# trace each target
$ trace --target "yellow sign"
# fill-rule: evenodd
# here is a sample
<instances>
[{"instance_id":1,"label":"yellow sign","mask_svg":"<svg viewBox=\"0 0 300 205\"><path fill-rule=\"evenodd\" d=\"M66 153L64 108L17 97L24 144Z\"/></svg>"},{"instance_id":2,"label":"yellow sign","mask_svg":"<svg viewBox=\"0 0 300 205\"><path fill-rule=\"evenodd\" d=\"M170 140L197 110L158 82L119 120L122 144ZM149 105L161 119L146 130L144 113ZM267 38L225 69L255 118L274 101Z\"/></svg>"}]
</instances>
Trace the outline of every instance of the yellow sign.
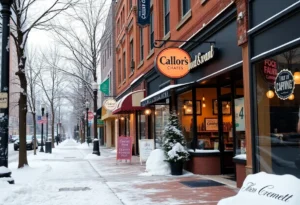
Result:
<instances>
[{"instance_id":1,"label":"yellow sign","mask_svg":"<svg viewBox=\"0 0 300 205\"><path fill-rule=\"evenodd\" d=\"M158 70L164 75L169 78L174 79L182 78L183 77L189 73L189 65L191 62L191 58L189 54L184 50L179 48L166 48L159 53L156 59L156 65Z\"/></svg>"}]
</instances>

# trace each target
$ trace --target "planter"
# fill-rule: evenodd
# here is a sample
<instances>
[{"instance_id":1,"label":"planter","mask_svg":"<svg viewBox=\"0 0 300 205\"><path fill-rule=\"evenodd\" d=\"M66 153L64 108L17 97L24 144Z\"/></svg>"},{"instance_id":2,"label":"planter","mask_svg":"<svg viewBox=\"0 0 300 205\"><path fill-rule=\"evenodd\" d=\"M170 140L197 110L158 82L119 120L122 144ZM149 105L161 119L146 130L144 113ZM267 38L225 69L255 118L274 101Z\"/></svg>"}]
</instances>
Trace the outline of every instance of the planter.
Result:
<instances>
[{"instance_id":1,"label":"planter","mask_svg":"<svg viewBox=\"0 0 300 205\"><path fill-rule=\"evenodd\" d=\"M174 175L182 175L183 173L183 162L181 161L177 162L170 162L171 168L171 174Z\"/></svg>"}]
</instances>

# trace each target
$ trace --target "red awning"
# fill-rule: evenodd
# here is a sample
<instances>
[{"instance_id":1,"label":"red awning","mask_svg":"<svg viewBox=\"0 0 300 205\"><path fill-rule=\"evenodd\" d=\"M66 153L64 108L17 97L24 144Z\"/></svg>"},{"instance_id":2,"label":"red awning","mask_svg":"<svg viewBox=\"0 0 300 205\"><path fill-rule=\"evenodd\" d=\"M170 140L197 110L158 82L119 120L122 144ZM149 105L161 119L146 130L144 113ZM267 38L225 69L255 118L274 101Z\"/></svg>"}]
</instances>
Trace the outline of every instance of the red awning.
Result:
<instances>
[{"instance_id":1,"label":"red awning","mask_svg":"<svg viewBox=\"0 0 300 205\"><path fill-rule=\"evenodd\" d=\"M145 108L146 107L142 107L140 102L145 96L145 90L137 90L139 91L135 91L131 92L123 97L117 102L117 106L115 110L112 111L113 114L117 114L130 113L130 112L144 110Z\"/></svg>"}]
</instances>

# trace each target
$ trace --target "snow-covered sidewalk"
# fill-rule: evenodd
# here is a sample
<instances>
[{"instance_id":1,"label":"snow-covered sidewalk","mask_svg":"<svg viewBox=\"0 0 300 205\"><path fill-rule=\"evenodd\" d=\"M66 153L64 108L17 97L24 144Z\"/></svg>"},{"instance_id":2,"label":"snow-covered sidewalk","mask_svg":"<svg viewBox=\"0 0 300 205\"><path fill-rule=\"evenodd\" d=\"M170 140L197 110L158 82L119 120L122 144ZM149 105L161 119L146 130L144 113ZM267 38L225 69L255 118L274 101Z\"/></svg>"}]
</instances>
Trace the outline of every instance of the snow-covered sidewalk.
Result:
<instances>
[{"instance_id":1,"label":"snow-covered sidewalk","mask_svg":"<svg viewBox=\"0 0 300 205\"><path fill-rule=\"evenodd\" d=\"M38 152L36 156L30 155L28 160L30 166L22 169L17 169L17 162L11 163L10 162L9 167L12 171L12 176L15 181L15 185L9 185L5 182L0 182L0 205L18 205L22 204L31 205L37 205L41 204L46 205L81 205L90 204L117 205L122 204L121 202L111 190L91 165L89 161L85 159L86 155L79 148L84 146L79 146L72 139L64 142L52 150L53 154L47 154ZM91 147L86 147L90 151ZM83 189L83 191L79 191L79 189ZM99 203L99 199L101 199L101 203Z\"/></svg>"},{"instance_id":2,"label":"snow-covered sidewalk","mask_svg":"<svg viewBox=\"0 0 300 205\"><path fill-rule=\"evenodd\" d=\"M133 155L131 164L123 162L116 162L116 154L115 150L101 147L101 156L92 155L92 145L80 144L72 140L67 140L52 150L52 154L39 153L35 156L30 154L28 158L30 166L23 169L17 169L17 162L10 163L9 167L12 171L12 176L17 184L11 185L0 181L0 205L17 205L21 204L32 205L87 205L91 204L102 205L155 205L196 204L215 205L220 199L235 195L238 190L227 186L207 187L190 187L183 184L188 181L195 182L201 180L207 180L202 176L194 175L186 171L183 176L152 176L145 172L145 165L140 165L139 158Z\"/></svg>"}]
</instances>

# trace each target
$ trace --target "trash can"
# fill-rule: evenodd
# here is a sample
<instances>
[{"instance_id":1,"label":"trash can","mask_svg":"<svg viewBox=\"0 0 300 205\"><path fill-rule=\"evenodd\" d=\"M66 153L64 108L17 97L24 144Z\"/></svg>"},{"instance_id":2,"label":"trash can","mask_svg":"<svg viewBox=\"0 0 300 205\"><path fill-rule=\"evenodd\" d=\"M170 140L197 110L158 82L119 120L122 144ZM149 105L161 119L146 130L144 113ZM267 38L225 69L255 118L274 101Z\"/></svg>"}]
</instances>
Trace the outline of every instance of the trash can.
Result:
<instances>
[{"instance_id":1,"label":"trash can","mask_svg":"<svg viewBox=\"0 0 300 205\"><path fill-rule=\"evenodd\" d=\"M50 153L51 155L52 151L52 142L51 141L47 141L45 146L46 150L45 151L46 153Z\"/></svg>"}]
</instances>

